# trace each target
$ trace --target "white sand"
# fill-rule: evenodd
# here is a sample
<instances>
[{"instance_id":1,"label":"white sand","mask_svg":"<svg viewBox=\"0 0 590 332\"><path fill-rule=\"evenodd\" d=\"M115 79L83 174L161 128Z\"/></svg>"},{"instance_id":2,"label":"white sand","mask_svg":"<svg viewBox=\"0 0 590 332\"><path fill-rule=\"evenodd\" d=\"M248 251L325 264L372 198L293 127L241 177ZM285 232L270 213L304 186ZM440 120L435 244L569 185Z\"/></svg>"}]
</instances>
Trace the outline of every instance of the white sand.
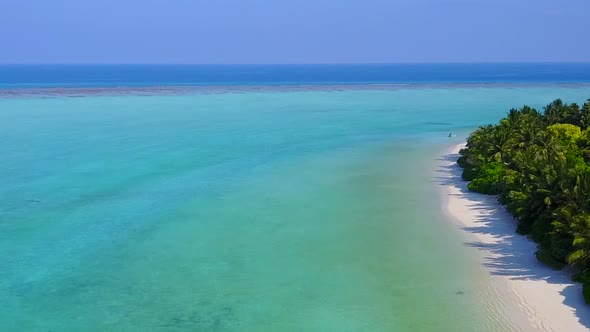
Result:
<instances>
[{"instance_id":1,"label":"white sand","mask_svg":"<svg viewBox=\"0 0 590 332\"><path fill-rule=\"evenodd\" d=\"M544 331L567 332L590 331L590 305L586 305L581 294L581 285L571 281L570 273L566 271L554 271L538 262L534 255L537 245L527 238L515 233L516 222L493 197L469 192L467 188L467 183L460 178L461 170L456 163L459 150L465 145L461 144L454 147L441 161L439 177L445 199L443 209L457 224L466 235L466 246L478 250L482 258L482 266L490 277L491 286L499 296L501 303L494 304L501 309L501 316L510 322L511 329L526 331Z\"/></svg>"}]
</instances>

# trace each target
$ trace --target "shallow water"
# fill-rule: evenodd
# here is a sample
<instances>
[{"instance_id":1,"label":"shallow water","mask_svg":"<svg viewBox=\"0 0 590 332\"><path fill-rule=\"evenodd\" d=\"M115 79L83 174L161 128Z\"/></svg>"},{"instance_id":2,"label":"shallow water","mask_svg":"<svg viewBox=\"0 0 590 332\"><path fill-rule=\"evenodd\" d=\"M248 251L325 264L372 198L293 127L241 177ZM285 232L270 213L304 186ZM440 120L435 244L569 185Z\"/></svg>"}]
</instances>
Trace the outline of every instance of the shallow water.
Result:
<instances>
[{"instance_id":1,"label":"shallow water","mask_svg":"<svg viewBox=\"0 0 590 332\"><path fill-rule=\"evenodd\" d=\"M527 103L539 107L557 97L580 103L590 96L590 87L546 87L441 88L378 90L259 92L165 96L104 96L0 99L0 205L0 324L5 330L116 331L176 330L205 331L511 331L508 320L495 312L494 297L475 257L463 247L459 234L442 217L434 172L436 160L444 148L464 138L465 133L478 124L497 121L511 107ZM447 139L449 131L459 136Z\"/></svg>"}]
</instances>

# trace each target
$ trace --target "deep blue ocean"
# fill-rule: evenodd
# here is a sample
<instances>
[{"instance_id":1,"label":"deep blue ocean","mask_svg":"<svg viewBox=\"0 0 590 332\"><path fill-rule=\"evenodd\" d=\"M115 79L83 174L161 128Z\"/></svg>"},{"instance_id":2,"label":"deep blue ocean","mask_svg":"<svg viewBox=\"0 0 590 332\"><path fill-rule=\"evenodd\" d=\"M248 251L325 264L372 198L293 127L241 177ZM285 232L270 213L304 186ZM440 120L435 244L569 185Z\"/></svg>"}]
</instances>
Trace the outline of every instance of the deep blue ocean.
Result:
<instances>
[{"instance_id":1,"label":"deep blue ocean","mask_svg":"<svg viewBox=\"0 0 590 332\"><path fill-rule=\"evenodd\" d=\"M373 84L464 83L590 83L590 63L539 63L535 64L505 63L503 64L395 64L349 65L0 65L0 88L71 87L112 87L215 85L280 85Z\"/></svg>"}]
</instances>

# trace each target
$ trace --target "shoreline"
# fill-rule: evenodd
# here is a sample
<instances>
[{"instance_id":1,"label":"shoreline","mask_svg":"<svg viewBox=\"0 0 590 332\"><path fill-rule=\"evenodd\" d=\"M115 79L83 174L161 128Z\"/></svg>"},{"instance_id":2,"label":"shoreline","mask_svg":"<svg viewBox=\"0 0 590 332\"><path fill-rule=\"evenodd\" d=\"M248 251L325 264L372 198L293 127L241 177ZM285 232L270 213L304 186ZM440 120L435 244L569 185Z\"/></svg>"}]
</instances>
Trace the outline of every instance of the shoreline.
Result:
<instances>
[{"instance_id":1,"label":"shoreline","mask_svg":"<svg viewBox=\"0 0 590 332\"><path fill-rule=\"evenodd\" d=\"M501 301L504 313L507 317L503 317L524 331L561 331L576 332L590 331L590 306L585 304L581 291L581 285L572 281L570 272L566 269L559 271L553 270L539 262L534 255L536 244L526 237L515 233L516 225L514 219L494 197L471 192L467 188L468 182L461 179L461 169L456 163L459 150L466 144L462 143L445 152L440 160L438 174L444 214L459 228L465 240L465 246L476 249L481 258L482 269L490 276L490 286L499 292L505 293L496 300Z\"/></svg>"}]
</instances>

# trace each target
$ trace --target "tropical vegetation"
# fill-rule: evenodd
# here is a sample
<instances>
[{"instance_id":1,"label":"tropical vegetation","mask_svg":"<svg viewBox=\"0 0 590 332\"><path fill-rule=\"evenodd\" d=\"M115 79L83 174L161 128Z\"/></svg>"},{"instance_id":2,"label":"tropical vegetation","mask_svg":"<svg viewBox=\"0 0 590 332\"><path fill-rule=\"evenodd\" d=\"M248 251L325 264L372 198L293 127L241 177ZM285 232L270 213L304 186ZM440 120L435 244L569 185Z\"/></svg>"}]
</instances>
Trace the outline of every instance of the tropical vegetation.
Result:
<instances>
[{"instance_id":1,"label":"tropical vegetation","mask_svg":"<svg viewBox=\"0 0 590 332\"><path fill-rule=\"evenodd\" d=\"M540 111L528 106L510 110L505 118L501 119L498 124L479 127L468 138L466 148L461 150L458 162L463 169L462 177L469 182L469 190L486 194L497 195L498 199L516 219L516 232L528 236L538 244L537 259L558 270L567 265L573 266L577 271L574 279L583 283L584 298L590 304L590 98L581 106L575 103L567 104L558 99L550 103Z\"/></svg>"}]
</instances>

